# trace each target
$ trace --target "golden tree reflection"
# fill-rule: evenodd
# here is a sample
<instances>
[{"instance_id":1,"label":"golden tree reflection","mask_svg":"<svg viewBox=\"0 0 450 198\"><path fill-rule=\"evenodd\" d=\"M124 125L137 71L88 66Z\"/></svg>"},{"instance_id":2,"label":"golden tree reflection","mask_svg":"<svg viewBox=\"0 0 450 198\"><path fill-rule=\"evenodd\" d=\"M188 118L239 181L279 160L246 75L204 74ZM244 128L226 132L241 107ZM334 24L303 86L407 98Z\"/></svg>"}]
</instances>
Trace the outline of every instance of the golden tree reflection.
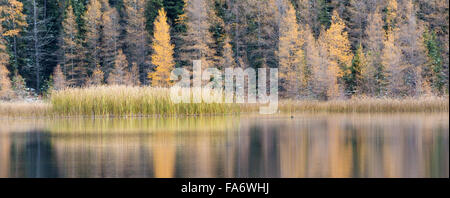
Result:
<instances>
[{"instance_id":1,"label":"golden tree reflection","mask_svg":"<svg viewBox=\"0 0 450 198\"><path fill-rule=\"evenodd\" d=\"M151 139L153 150L154 176L157 178L170 178L174 177L175 167L176 142L173 134L156 133Z\"/></svg>"}]
</instances>

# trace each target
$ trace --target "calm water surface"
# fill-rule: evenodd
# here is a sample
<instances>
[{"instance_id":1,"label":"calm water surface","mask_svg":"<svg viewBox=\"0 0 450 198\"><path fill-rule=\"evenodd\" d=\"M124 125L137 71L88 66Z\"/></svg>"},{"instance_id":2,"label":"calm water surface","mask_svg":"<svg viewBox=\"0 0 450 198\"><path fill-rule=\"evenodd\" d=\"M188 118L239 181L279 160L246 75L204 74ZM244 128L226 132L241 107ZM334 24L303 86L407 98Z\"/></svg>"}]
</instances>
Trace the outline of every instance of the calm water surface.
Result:
<instances>
[{"instance_id":1,"label":"calm water surface","mask_svg":"<svg viewBox=\"0 0 450 198\"><path fill-rule=\"evenodd\" d=\"M179 177L420 177L449 177L449 113L437 114L324 114L287 116L283 115L268 116L244 115L233 117L166 118L100 119L48 119L0 120L0 177Z\"/></svg>"}]
</instances>

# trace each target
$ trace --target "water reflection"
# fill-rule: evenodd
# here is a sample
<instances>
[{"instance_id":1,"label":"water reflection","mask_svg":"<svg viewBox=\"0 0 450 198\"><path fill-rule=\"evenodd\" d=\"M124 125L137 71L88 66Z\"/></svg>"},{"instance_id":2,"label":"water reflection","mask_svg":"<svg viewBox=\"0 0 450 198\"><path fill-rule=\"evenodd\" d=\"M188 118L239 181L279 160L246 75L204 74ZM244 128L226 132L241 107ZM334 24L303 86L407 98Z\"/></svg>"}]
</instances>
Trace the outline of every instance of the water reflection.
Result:
<instances>
[{"instance_id":1,"label":"water reflection","mask_svg":"<svg viewBox=\"0 0 450 198\"><path fill-rule=\"evenodd\" d=\"M334 114L332 115L296 115L293 119L289 116L251 116L229 117L102 119L13 120L0 120L0 177L186 177L449 177L449 114L444 114L352 115Z\"/></svg>"}]
</instances>

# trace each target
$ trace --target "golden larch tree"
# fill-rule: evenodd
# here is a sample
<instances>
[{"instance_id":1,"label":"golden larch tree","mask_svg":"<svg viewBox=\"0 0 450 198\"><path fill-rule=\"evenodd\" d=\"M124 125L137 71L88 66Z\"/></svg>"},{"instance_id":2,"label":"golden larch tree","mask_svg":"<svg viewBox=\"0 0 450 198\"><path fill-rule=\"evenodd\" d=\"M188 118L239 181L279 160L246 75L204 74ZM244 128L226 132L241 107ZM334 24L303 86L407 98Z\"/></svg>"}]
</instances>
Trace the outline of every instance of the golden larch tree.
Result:
<instances>
[{"instance_id":1,"label":"golden larch tree","mask_svg":"<svg viewBox=\"0 0 450 198\"><path fill-rule=\"evenodd\" d=\"M130 85L129 81L128 62L125 55L123 53L122 49L119 49L118 54L116 57L115 62L114 68L109 74L107 81L109 85Z\"/></svg>"},{"instance_id":2,"label":"golden larch tree","mask_svg":"<svg viewBox=\"0 0 450 198\"><path fill-rule=\"evenodd\" d=\"M8 76L9 72L6 66L9 64L9 55L6 48L4 37L0 34L0 99L6 98L10 97L12 93L11 86L11 82ZM1 31L3 30L0 24L0 33L4 33Z\"/></svg>"},{"instance_id":3,"label":"golden larch tree","mask_svg":"<svg viewBox=\"0 0 450 198\"><path fill-rule=\"evenodd\" d=\"M2 32L2 36L8 37L12 38L12 52L14 73L18 73L18 49L17 51L18 43L18 38L23 28L28 26L26 20L26 16L23 12L23 3L17 0L3 0L0 5L0 24L5 28Z\"/></svg>"},{"instance_id":4,"label":"golden larch tree","mask_svg":"<svg viewBox=\"0 0 450 198\"><path fill-rule=\"evenodd\" d=\"M233 48L231 44L231 40L229 36L227 35L225 35L224 43L223 48L223 64L222 64L224 68L235 68L236 66L236 62L233 55Z\"/></svg>"},{"instance_id":5,"label":"golden larch tree","mask_svg":"<svg viewBox=\"0 0 450 198\"><path fill-rule=\"evenodd\" d=\"M12 82L12 86L15 96L19 99L23 99L29 96L29 92L26 86L25 80L21 75L17 73L13 78Z\"/></svg>"},{"instance_id":6,"label":"golden larch tree","mask_svg":"<svg viewBox=\"0 0 450 198\"><path fill-rule=\"evenodd\" d=\"M338 71L338 67L335 63L331 62L328 49L328 44L326 38L326 34L324 33L319 36L317 43L317 47L319 56L318 57L319 63L314 69L316 86L315 87L315 95L320 99L330 99L339 97L339 93L338 76L337 78ZM319 32L326 32L323 28Z\"/></svg>"},{"instance_id":7,"label":"golden larch tree","mask_svg":"<svg viewBox=\"0 0 450 198\"><path fill-rule=\"evenodd\" d=\"M386 83L384 73L384 68L382 64L382 56L383 44L385 37L385 32L383 28L384 23L379 8L377 8L368 15L368 22L365 33L366 33L367 37L364 41L365 46L365 50L367 61L366 67L362 68L361 72L363 77L363 82L362 89L363 93L372 96L377 96L381 94L384 87Z\"/></svg>"},{"instance_id":8,"label":"golden larch tree","mask_svg":"<svg viewBox=\"0 0 450 198\"><path fill-rule=\"evenodd\" d=\"M140 86L141 85L139 75L139 68L136 62L133 62L132 64L131 71L128 73L130 74L129 79L130 85L136 86Z\"/></svg>"},{"instance_id":9,"label":"golden larch tree","mask_svg":"<svg viewBox=\"0 0 450 198\"><path fill-rule=\"evenodd\" d=\"M2 64L4 63L0 63L0 99L5 99L10 98L10 97L12 93L11 86L11 82L8 76L9 72L5 65ZM1 59L0 62L3 62ZM0 55L1 57L1 53Z\"/></svg>"},{"instance_id":10,"label":"golden larch tree","mask_svg":"<svg viewBox=\"0 0 450 198\"><path fill-rule=\"evenodd\" d=\"M23 27L27 27L26 19L26 15L24 14L23 13L23 3L17 0L3 0L2 4L0 6L0 14L1 12L0 22L5 23L6 27L4 33L3 31L3 36L17 36L21 32L21 28Z\"/></svg>"},{"instance_id":11,"label":"golden larch tree","mask_svg":"<svg viewBox=\"0 0 450 198\"><path fill-rule=\"evenodd\" d=\"M279 30L280 33L278 49L279 64L279 68L280 72L279 74L281 85L284 89L284 96L287 97L298 96L300 89L300 84L302 76L305 72L304 71L304 54L302 49L304 41L299 30L299 27L297 23L295 10L293 6L287 1L288 7L286 13L282 16L280 25Z\"/></svg>"},{"instance_id":12,"label":"golden larch tree","mask_svg":"<svg viewBox=\"0 0 450 198\"><path fill-rule=\"evenodd\" d=\"M158 12L158 16L154 23L154 29L153 46L152 44L153 51L152 60L152 64L156 66L155 72L149 73L149 77L152 81L152 86L159 87L167 87L173 84L170 79L170 74L175 65L173 57L173 51L174 47L171 43L170 32L170 27L167 21L166 13L163 8Z\"/></svg>"},{"instance_id":13,"label":"golden larch tree","mask_svg":"<svg viewBox=\"0 0 450 198\"><path fill-rule=\"evenodd\" d=\"M101 70L100 65L97 65L92 74L90 78L86 84L88 86L98 86L103 84L104 78L104 72Z\"/></svg>"},{"instance_id":14,"label":"golden larch tree","mask_svg":"<svg viewBox=\"0 0 450 198\"><path fill-rule=\"evenodd\" d=\"M331 26L329 28L325 33L324 37L322 37L327 49L329 60L329 65L328 70L330 81L328 92L328 97L334 98L339 96L341 87L338 86L339 80L343 77L350 74L350 68L353 57L351 49L351 45L348 39L348 35L345 31L346 26L343 20L339 16L336 10L333 13Z\"/></svg>"},{"instance_id":15,"label":"golden larch tree","mask_svg":"<svg viewBox=\"0 0 450 198\"><path fill-rule=\"evenodd\" d=\"M386 30L386 34L390 34L390 32L392 32L397 25L398 16L397 11L398 13L398 5L397 0L388 0L384 3L386 3L385 14Z\"/></svg>"},{"instance_id":16,"label":"golden larch tree","mask_svg":"<svg viewBox=\"0 0 450 198\"><path fill-rule=\"evenodd\" d=\"M409 96L417 96L422 94L423 90L427 89L429 88L424 87L422 76L422 70L426 68L427 57L426 55L427 51L424 42L423 33L424 35L424 26L418 19L417 14L417 8L414 4L412 0L404 0L401 9L399 10L399 14L400 18L398 23L399 31L399 39L396 45L400 46L402 53L402 61L404 66L406 67L404 72L405 74L405 85L408 89L406 91Z\"/></svg>"},{"instance_id":17,"label":"golden larch tree","mask_svg":"<svg viewBox=\"0 0 450 198\"><path fill-rule=\"evenodd\" d=\"M307 87L309 92L304 94L311 96L318 95L321 89L321 85L323 85L325 79L320 78L323 73L321 69L321 61L319 53L319 48L318 44L315 39L311 28L306 23L303 33L304 33L303 37L305 41L305 45L304 50L305 56L306 66L308 73L306 73L305 78L306 82L308 82Z\"/></svg>"},{"instance_id":18,"label":"golden larch tree","mask_svg":"<svg viewBox=\"0 0 450 198\"><path fill-rule=\"evenodd\" d=\"M405 93L405 89L403 81L403 71L406 67L402 61L402 52L398 45L396 45L396 41L398 41L398 28L394 28L387 36L384 42L384 46L382 54L382 64L386 70L387 88L387 94L391 96L403 96Z\"/></svg>"}]
</instances>

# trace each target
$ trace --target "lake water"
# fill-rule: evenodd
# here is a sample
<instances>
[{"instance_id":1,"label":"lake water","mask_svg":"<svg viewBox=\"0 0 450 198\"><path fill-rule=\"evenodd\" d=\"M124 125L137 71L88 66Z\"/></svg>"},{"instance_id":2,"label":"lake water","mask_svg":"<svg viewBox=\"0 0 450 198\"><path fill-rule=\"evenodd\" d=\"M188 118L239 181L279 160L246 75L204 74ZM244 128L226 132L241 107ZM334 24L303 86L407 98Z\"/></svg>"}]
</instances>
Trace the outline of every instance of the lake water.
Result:
<instances>
[{"instance_id":1,"label":"lake water","mask_svg":"<svg viewBox=\"0 0 450 198\"><path fill-rule=\"evenodd\" d=\"M433 114L300 114L293 117L289 115L275 115L269 116L249 115L218 117L105 119L44 119L0 120L0 177L146 177L189 177L314 177L449 177L449 113Z\"/></svg>"}]
</instances>

